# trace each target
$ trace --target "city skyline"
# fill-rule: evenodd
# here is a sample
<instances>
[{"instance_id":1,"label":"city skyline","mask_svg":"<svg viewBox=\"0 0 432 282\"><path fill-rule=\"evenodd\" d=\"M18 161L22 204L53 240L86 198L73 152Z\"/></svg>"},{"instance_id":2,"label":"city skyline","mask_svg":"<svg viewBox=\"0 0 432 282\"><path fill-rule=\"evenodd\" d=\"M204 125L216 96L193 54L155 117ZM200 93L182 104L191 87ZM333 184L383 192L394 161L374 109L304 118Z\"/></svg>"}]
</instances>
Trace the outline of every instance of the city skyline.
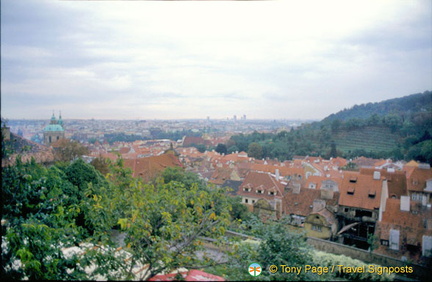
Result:
<instances>
[{"instance_id":1,"label":"city skyline","mask_svg":"<svg viewBox=\"0 0 432 282\"><path fill-rule=\"evenodd\" d=\"M3 119L48 119L55 110L56 116L60 110L64 119L207 119L226 119L246 115L248 119L277 119L320 120L331 114L358 104L383 101L432 89L432 9L430 1L305 1L301 3L283 1L221 2L177 1L162 2L144 1L6 1L1 2L2 43L1 48L1 109Z\"/></svg>"}]
</instances>

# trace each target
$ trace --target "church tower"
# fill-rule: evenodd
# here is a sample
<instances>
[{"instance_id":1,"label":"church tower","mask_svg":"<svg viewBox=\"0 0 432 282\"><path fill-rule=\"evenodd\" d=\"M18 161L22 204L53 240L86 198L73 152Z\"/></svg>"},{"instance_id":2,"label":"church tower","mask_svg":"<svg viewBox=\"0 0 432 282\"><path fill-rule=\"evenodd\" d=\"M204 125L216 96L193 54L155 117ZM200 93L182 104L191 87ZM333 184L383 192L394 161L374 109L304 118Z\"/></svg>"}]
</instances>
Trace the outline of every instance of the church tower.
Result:
<instances>
[{"instance_id":1,"label":"church tower","mask_svg":"<svg viewBox=\"0 0 432 282\"><path fill-rule=\"evenodd\" d=\"M48 146L57 141L65 138L65 134L63 126L63 121L61 118L61 114L60 112L59 120L57 120L53 112L50 122L44 129L43 136L44 134L44 144Z\"/></svg>"}]
</instances>

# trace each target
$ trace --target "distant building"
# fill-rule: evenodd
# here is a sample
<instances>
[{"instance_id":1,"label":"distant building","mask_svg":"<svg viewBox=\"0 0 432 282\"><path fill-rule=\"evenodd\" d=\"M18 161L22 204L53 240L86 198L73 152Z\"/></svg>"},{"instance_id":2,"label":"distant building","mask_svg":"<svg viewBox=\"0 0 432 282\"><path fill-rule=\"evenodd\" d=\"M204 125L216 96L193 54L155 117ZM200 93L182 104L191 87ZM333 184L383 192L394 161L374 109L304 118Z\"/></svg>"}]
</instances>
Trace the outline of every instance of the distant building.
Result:
<instances>
[{"instance_id":1,"label":"distant building","mask_svg":"<svg viewBox=\"0 0 432 282\"><path fill-rule=\"evenodd\" d=\"M50 146L53 143L61 139L65 139L65 132L63 126L63 121L61 117L61 113L59 116L59 119L57 120L54 114L54 112L49 123L44 129L43 134L44 138L43 139L44 145Z\"/></svg>"}]
</instances>

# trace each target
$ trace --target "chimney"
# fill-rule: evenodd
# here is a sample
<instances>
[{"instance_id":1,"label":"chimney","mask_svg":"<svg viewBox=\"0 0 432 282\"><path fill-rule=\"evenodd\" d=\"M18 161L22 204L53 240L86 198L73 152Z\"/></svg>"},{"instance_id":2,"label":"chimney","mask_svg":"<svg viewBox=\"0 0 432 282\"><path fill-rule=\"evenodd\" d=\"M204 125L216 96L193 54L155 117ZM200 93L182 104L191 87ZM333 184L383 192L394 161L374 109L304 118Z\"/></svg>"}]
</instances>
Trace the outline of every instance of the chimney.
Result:
<instances>
[{"instance_id":1,"label":"chimney","mask_svg":"<svg viewBox=\"0 0 432 282\"><path fill-rule=\"evenodd\" d=\"M374 171L373 175L373 179L376 180L380 180L381 176L380 172L378 171Z\"/></svg>"},{"instance_id":2,"label":"chimney","mask_svg":"<svg viewBox=\"0 0 432 282\"><path fill-rule=\"evenodd\" d=\"M400 203L400 210L403 211L410 211L410 197L408 196L401 196Z\"/></svg>"},{"instance_id":3,"label":"chimney","mask_svg":"<svg viewBox=\"0 0 432 282\"><path fill-rule=\"evenodd\" d=\"M275 169L275 171L276 179L279 180L280 176L280 174L279 169Z\"/></svg>"},{"instance_id":4,"label":"chimney","mask_svg":"<svg viewBox=\"0 0 432 282\"><path fill-rule=\"evenodd\" d=\"M293 194L299 194L300 192L301 187L300 183L293 183Z\"/></svg>"},{"instance_id":5,"label":"chimney","mask_svg":"<svg viewBox=\"0 0 432 282\"><path fill-rule=\"evenodd\" d=\"M380 201L379 216L378 221L381 221L382 219L382 215L384 211L385 213L386 208L386 204L388 197L388 185L387 180L384 180L382 183L381 197Z\"/></svg>"},{"instance_id":6,"label":"chimney","mask_svg":"<svg viewBox=\"0 0 432 282\"><path fill-rule=\"evenodd\" d=\"M320 189L321 194L321 198L324 199L328 200L333 199L334 193L334 191L332 190L324 189Z\"/></svg>"},{"instance_id":7,"label":"chimney","mask_svg":"<svg viewBox=\"0 0 432 282\"><path fill-rule=\"evenodd\" d=\"M313 202L313 209L312 211L313 213L318 212L325 208L326 206L326 202L323 200L319 199L315 199Z\"/></svg>"}]
</instances>

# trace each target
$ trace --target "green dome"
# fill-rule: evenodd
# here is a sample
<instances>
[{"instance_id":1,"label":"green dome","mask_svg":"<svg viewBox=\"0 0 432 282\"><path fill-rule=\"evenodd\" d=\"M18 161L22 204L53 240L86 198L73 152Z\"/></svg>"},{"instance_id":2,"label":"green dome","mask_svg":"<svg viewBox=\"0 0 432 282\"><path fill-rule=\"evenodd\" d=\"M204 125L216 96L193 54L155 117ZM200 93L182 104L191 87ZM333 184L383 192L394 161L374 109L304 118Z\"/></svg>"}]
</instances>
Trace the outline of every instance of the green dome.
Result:
<instances>
[{"instance_id":1,"label":"green dome","mask_svg":"<svg viewBox=\"0 0 432 282\"><path fill-rule=\"evenodd\" d=\"M45 132L49 131L50 132L60 131L64 131L64 130L61 125L57 124L50 124L46 126L44 130Z\"/></svg>"}]
</instances>

